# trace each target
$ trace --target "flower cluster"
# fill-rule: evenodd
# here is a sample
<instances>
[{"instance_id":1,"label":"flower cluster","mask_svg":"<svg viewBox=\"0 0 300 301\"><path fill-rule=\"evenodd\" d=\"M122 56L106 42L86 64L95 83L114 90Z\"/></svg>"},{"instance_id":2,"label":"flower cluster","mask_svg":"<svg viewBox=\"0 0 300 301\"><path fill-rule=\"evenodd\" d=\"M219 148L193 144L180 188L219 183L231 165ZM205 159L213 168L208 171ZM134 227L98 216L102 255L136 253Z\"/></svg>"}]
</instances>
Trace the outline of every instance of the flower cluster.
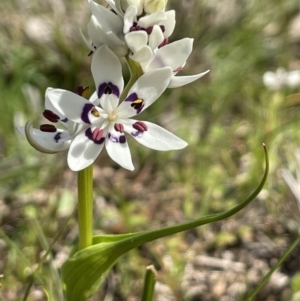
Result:
<instances>
[{"instance_id":1,"label":"flower cluster","mask_svg":"<svg viewBox=\"0 0 300 301\"><path fill-rule=\"evenodd\" d=\"M42 124L39 129L34 129L31 121L22 129L31 145L41 152L52 153L68 150L68 163L70 168L75 171L81 170L93 163L105 146L108 154L113 160L123 167L130 170L134 169L125 133L132 137L140 143L150 148L163 151L180 149L185 147L187 143L161 127L152 123L131 118L138 115L157 100L167 87L178 87L189 83L205 75L208 71L190 76L175 76L183 68L192 50L193 39L186 38L169 44L169 39L175 27L175 11L165 11L166 0L106 0L111 8L106 8L92 1L88 0L92 15L87 27L91 43L83 36L85 41L90 48L92 57L91 70L94 79L96 90L88 101L85 97L87 89L79 87L75 93L60 89L48 88L46 92L44 117L53 124ZM124 84L120 59L122 57L135 62L142 72L141 76L123 90Z\"/></svg>"}]
</instances>

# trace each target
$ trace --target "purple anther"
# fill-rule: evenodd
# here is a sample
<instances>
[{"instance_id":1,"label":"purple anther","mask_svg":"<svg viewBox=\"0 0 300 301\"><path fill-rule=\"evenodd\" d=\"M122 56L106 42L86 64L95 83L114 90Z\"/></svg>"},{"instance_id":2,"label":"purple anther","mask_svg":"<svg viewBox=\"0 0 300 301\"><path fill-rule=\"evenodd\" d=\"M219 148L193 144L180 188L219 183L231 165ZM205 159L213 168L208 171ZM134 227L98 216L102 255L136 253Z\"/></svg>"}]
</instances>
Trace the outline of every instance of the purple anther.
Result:
<instances>
[{"instance_id":1,"label":"purple anther","mask_svg":"<svg viewBox=\"0 0 300 301\"><path fill-rule=\"evenodd\" d=\"M100 141L103 135L103 130L98 128L96 128L92 133L92 137L94 141Z\"/></svg>"},{"instance_id":2,"label":"purple anther","mask_svg":"<svg viewBox=\"0 0 300 301\"><path fill-rule=\"evenodd\" d=\"M46 109L45 111L44 109L43 116L50 121L55 123L59 121L58 120L61 118L56 114L54 113L50 110Z\"/></svg>"},{"instance_id":3,"label":"purple anther","mask_svg":"<svg viewBox=\"0 0 300 301\"><path fill-rule=\"evenodd\" d=\"M146 30L145 30L149 36L151 34L153 30L153 26L148 27Z\"/></svg>"},{"instance_id":4,"label":"purple anther","mask_svg":"<svg viewBox=\"0 0 300 301\"><path fill-rule=\"evenodd\" d=\"M83 108L82 110L81 117L82 121L88 124L92 124L91 123L89 119L89 113L94 107L95 106L91 103L86 103Z\"/></svg>"},{"instance_id":5,"label":"purple anther","mask_svg":"<svg viewBox=\"0 0 300 301\"><path fill-rule=\"evenodd\" d=\"M85 89L84 90L83 86L79 86L76 88L76 92L75 90L76 94L77 94L81 96L82 96L83 93Z\"/></svg>"},{"instance_id":6,"label":"purple anther","mask_svg":"<svg viewBox=\"0 0 300 301\"><path fill-rule=\"evenodd\" d=\"M91 128L87 128L85 132L86 137L87 137L91 140L96 144L101 144L105 141L105 137L103 137L103 130L101 130L98 128L97 128L92 132ZM100 135L101 133L101 137Z\"/></svg>"},{"instance_id":7,"label":"purple anther","mask_svg":"<svg viewBox=\"0 0 300 301\"><path fill-rule=\"evenodd\" d=\"M42 124L44 125L40 125L40 130L44 132L56 132L57 130L55 126L47 124Z\"/></svg>"},{"instance_id":8,"label":"purple anther","mask_svg":"<svg viewBox=\"0 0 300 301\"><path fill-rule=\"evenodd\" d=\"M143 132L148 130L148 129L147 125L143 122L142 121L138 121L132 125L134 129L138 130L139 132Z\"/></svg>"},{"instance_id":9,"label":"purple anther","mask_svg":"<svg viewBox=\"0 0 300 301\"><path fill-rule=\"evenodd\" d=\"M124 132L124 128L123 124L117 123L115 123L114 128L117 132L123 133Z\"/></svg>"},{"instance_id":10,"label":"purple anther","mask_svg":"<svg viewBox=\"0 0 300 301\"><path fill-rule=\"evenodd\" d=\"M165 32L165 26L164 25L160 25L160 27L163 33Z\"/></svg>"}]
</instances>

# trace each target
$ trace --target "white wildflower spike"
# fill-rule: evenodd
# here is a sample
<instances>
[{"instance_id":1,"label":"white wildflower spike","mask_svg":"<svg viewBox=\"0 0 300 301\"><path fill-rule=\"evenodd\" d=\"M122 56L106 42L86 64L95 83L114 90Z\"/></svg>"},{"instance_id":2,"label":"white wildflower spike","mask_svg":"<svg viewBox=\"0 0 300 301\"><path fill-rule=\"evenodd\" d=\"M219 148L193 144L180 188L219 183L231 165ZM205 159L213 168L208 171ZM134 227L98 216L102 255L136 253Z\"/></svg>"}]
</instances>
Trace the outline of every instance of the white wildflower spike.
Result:
<instances>
[{"instance_id":1,"label":"white wildflower spike","mask_svg":"<svg viewBox=\"0 0 300 301\"><path fill-rule=\"evenodd\" d=\"M121 166L130 170L134 170L130 152L125 135L125 132L142 144L150 148L165 151L185 148L187 143L161 127L149 122L131 119L149 107L166 89L172 76L172 71L170 67L166 67L151 71L140 77L130 89L127 96L123 102L119 105L119 98L123 89L123 81L121 65L116 55L106 46L101 46L93 55L91 68L96 86L96 92L89 101L74 93L59 89L53 89L47 90L47 97L58 116L64 116L82 130L74 132L70 139L70 146L68 154L68 163L70 168L75 171L81 170L93 163L105 146L110 157ZM43 143L43 148L47 149L47 143Z\"/></svg>"}]
</instances>

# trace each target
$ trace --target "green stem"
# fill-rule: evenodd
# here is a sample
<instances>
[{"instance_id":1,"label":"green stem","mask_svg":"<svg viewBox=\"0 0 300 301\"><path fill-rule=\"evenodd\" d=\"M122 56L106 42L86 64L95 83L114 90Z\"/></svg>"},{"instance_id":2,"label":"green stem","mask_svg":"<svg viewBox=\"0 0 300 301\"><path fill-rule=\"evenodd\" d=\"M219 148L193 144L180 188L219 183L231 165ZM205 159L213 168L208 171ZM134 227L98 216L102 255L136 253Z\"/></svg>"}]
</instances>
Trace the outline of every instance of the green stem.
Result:
<instances>
[{"instance_id":1,"label":"green stem","mask_svg":"<svg viewBox=\"0 0 300 301\"><path fill-rule=\"evenodd\" d=\"M153 300L155 284L156 282L156 273L157 273L153 265L151 265L147 267L147 269L144 282L144 288L142 297L141 301L151 301Z\"/></svg>"},{"instance_id":2,"label":"green stem","mask_svg":"<svg viewBox=\"0 0 300 301\"><path fill-rule=\"evenodd\" d=\"M78 216L79 238L79 250L83 249L92 245L93 229L93 178L92 174L93 170L93 166L91 165L86 168L78 172Z\"/></svg>"},{"instance_id":3,"label":"green stem","mask_svg":"<svg viewBox=\"0 0 300 301\"><path fill-rule=\"evenodd\" d=\"M279 259L277 262L271 269L263 278L260 282L258 286L256 288L246 300L247 301L251 301L255 296L262 288L264 286L276 269L280 267L287 257L300 242L300 236L298 236L298 237L293 243L285 252Z\"/></svg>"},{"instance_id":4,"label":"green stem","mask_svg":"<svg viewBox=\"0 0 300 301\"><path fill-rule=\"evenodd\" d=\"M126 97L127 96L130 89L137 80L137 79L143 75L143 71L139 63L130 59L128 55L126 57L126 62L127 62L130 73L130 79L123 91L120 97L120 101L123 101Z\"/></svg>"}]
</instances>

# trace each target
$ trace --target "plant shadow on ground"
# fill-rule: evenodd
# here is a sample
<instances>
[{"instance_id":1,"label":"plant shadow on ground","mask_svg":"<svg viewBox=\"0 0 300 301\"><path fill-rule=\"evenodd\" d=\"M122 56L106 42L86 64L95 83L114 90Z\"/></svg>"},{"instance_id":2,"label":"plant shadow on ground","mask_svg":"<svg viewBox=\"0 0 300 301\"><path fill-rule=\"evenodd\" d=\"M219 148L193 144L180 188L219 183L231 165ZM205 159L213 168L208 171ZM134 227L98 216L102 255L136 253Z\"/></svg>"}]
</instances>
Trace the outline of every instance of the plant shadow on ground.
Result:
<instances>
[{"instance_id":1,"label":"plant shadow on ground","mask_svg":"<svg viewBox=\"0 0 300 301\"><path fill-rule=\"evenodd\" d=\"M263 173L263 153L261 145L264 141L270 150L271 170L268 183L258 198L244 210L229 220L208 225L150 243L121 257L97 295L91 300L139 300L146 266L153 263L158 271L155 300L194 300L213 301L242 300L257 284L297 235L300 214L295 197L289 190L281 175L282 167L297 173L295 150L299 148L299 89L270 91L263 86L262 77L264 72L282 67L293 70L300 69L299 3L295 0L257 1L173 1L168 5L177 12L177 25L171 41L188 36L194 38L194 50L182 73L191 74L211 69L210 73L200 80L186 87L168 90L140 119L155 121L189 142L189 146L182 151L165 153L155 152L129 141L136 170L129 173L115 165L104 152L99 158L94 171L95 233L123 233L157 228L228 209L236 204L255 188ZM44 90L49 86L73 90L79 85L94 87L89 69L90 57L77 29L84 28L89 16L88 5L83 1L45 1L42 9L38 1L5 1L0 2L0 109L2 113L0 131L1 166L0 173L0 219L1 223L0 258L1 289L0 300L22 300L31 274L45 251L76 205L76 174L69 171L66 165L66 154L48 155L40 154L31 148L22 137L15 134L15 127L31 118L37 125L41 120ZM61 300L59 268L77 241L76 215L74 216L46 262L30 293L28 300ZM255 300L299 300L299 246L259 294Z\"/></svg>"}]
</instances>

